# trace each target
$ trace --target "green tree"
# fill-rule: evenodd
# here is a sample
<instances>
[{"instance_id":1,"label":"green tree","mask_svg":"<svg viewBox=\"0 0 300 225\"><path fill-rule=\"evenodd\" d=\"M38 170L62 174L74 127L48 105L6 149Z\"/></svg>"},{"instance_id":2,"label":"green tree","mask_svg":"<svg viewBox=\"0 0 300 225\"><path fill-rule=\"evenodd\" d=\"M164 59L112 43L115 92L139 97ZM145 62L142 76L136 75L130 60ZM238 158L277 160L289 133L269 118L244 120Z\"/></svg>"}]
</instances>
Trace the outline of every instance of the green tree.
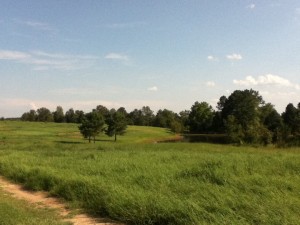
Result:
<instances>
[{"instance_id":1,"label":"green tree","mask_svg":"<svg viewBox=\"0 0 300 225\"><path fill-rule=\"evenodd\" d=\"M84 112L81 110L76 110L75 113L74 117L75 115L75 119L76 123L82 123L84 116Z\"/></svg>"},{"instance_id":2,"label":"green tree","mask_svg":"<svg viewBox=\"0 0 300 225\"><path fill-rule=\"evenodd\" d=\"M214 117L214 111L212 107L206 102L195 102L191 109L189 116L189 124L190 132L193 133L206 133L211 131L213 119Z\"/></svg>"},{"instance_id":3,"label":"green tree","mask_svg":"<svg viewBox=\"0 0 300 225\"><path fill-rule=\"evenodd\" d=\"M298 108L294 107L295 106L291 103L289 103L286 108L285 111L282 116L285 124L290 128L292 134L295 135L300 133L300 106L298 103Z\"/></svg>"},{"instance_id":4,"label":"green tree","mask_svg":"<svg viewBox=\"0 0 300 225\"><path fill-rule=\"evenodd\" d=\"M75 123L77 122L76 119L75 113L73 108L70 108L67 112L66 110L65 117L65 121L68 123Z\"/></svg>"},{"instance_id":5,"label":"green tree","mask_svg":"<svg viewBox=\"0 0 300 225\"><path fill-rule=\"evenodd\" d=\"M282 130L283 126L283 122L282 118L278 112L276 110L272 104L268 103L266 104L260 108L260 119L262 123L268 130L272 132L272 140L274 143L277 142L278 138L278 132Z\"/></svg>"},{"instance_id":6,"label":"green tree","mask_svg":"<svg viewBox=\"0 0 300 225\"><path fill-rule=\"evenodd\" d=\"M154 113L153 112L150 108L149 106L143 106L141 110L141 117L142 115L143 125L146 126L151 126L153 122L154 117Z\"/></svg>"},{"instance_id":7,"label":"green tree","mask_svg":"<svg viewBox=\"0 0 300 225\"><path fill-rule=\"evenodd\" d=\"M131 112L128 115L129 123L134 125L145 126L149 126L153 125L153 122L155 117L153 112L150 108L149 106L143 106L142 109L135 109Z\"/></svg>"},{"instance_id":8,"label":"green tree","mask_svg":"<svg viewBox=\"0 0 300 225\"><path fill-rule=\"evenodd\" d=\"M186 132L189 131L189 116L190 112L189 110L186 110L179 112L179 119L182 126L182 132Z\"/></svg>"},{"instance_id":9,"label":"green tree","mask_svg":"<svg viewBox=\"0 0 300 225\"><path fill-rule=\"evenodd\" d=\"M176 120L176 116L175 113L170 110L166 109L162 110L158 110L157 114L156 114L154 122L154 126L166 128L171 128L171 126L172 122Z\"/></svg>"},{"instance_id":10,"label":"green tree","mask_svg":"<svg viewBox=\"0 0 300 225\"><path fill-rule=\"evenodd\" d=\"M92 113L87 113L82 120L82 124L79 127L81 134L91 142L91 138L93 138L95 144L95 142L96 136L100 134L104 129L103 128L105 124L104 120L102 115L96 112L90 112Z\"/></svg>"},{"instance_id":11,"label":"green tree","mask_svg":"<svg viewBox=\"0 0 300 225\"><path fill-rule=\"evenodd\" d=\"M115 141L117 141L117 135L124 135L126 131L127 127L127 121L126 114L123 113L119 111L115 111L113 109L110 113L110 115L106 120L107 127L105 133L109 136L114 136Z\"/></svg>"},{"instance_id":12,"label":"green tree","mask_svg":"<svg viewBox=\"0 0 300 225\"><path fill-rule=\"evenodd\" d=\"M53 122L53 116L49 109L48 109L44 107L37 109L37 121L44 122Z\"/></svg>"},{"instance_id":13,"label":"green tree","mask_svg":"<svg viewBox=\"0 0 300 225\"><path fill-rule=\"evenodd\" d=\"M106 107L102 105L98 105L95 110L103 116L103 118L107 119L105 118L109 117L109 111Z\"/></svg>"},{"instance_id":14,"label":"green tree","mask_svg":"<svg viewBox=\"0 0 300 225\"><path fill-rule=\"evenodd\" d=\"M36 121L37 119L37 115L36 111L32 109L33 110L29 110L31 111L25 113L21 116L21 120L26 121Z\"/></svg>"},{"instance_id":15,"label":"green tree","mask_svg":"<svg viewBox=\"0 0 300 225\"><path fill-rule=\"evenodd\" d=\"M61 106L57 106L56 110L57 111L53 112L53 116L54 122L60 123L64 122L65 119L63 109Z\"/></svg>"},{"instance_id":16,"label":"green tree","mask_svg":"<svg viewBox=\"0 0 300 225\"><path fill-rule=\"evenodd\" d=\"M257 91L252 90L237 90L232 93L228 98L224 100L221 114L226 126L226 130L230 138L241 143L260 143L267 144L270 140L271 134L261 121L261 107L265 104L262 98ZM233 131L236 130L236 133Z\"/></svg>"}]
</instances>

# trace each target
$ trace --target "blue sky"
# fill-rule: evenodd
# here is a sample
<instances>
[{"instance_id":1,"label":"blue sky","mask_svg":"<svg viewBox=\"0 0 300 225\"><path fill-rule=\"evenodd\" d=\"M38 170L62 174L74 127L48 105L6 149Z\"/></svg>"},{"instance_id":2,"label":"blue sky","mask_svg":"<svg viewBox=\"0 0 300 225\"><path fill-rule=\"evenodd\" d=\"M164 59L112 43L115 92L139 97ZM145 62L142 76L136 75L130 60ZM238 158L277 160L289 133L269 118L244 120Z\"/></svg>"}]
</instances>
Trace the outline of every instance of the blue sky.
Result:
<instances>
[{"instance_id":1,"label":"blue sky","mask_svg":"<svg viewBox=\"0 0 300 225\"><path fill-rule=\"evenodd\" d=\"M300 102L300 0L266 0L262 1L234 0L195 0L185 1L173 0L159 1L109 0L105 1L89 0L80 1L62 0L30 0L26 1L10 0L0 0L0 117L21 116L23 112L42 107L46 107L54 111L57 105L61 105L65 111L71 107L83 110L87 112L101 104L111 108L125 107L129 111L147 105L154 111L165 108L178 112L190 108L195 101L206 101L215 107L218 100L222 95L229 96L232 91L252 88L259 91L265 101L273 103L278 111L282 112L287 104Z\"/></svg>"}]
</instances>

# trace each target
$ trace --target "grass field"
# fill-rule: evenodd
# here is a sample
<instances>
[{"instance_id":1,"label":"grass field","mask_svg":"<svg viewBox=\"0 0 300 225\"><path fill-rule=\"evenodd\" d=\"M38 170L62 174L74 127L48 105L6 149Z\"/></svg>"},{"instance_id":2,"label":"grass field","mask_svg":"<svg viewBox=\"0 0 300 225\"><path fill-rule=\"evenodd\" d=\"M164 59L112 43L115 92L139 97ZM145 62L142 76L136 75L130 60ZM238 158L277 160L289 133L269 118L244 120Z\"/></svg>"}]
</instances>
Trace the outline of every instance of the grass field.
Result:
<instances>
[{"instance_id":1,"label":"grass field","mask_svg":"<svg viewBox=\"0 0 300 225\"><path fill-rule=\"evenodd\" d=\"M13 197L4 192L0 189L0 224L3 225L66 225L71 223L59 222L59 219L54 212L44 208L34 208L26 202L19 200L14 199Z\"/></svg>"},{"instance_id":2,"label":"grass field","mask_svg":"<svg viewBox=\"0 0 300 225\"><path fill-rule=\"evenodd\" d=\"M300 148L282 149L242 147L195 143L156 143L157 141L175 138L175 136L164 129L143 127L129 127L126 135L119 138L117 144L105 136L100 136L95 144L90 144L81 138L76 125L47 123L11 122L0 122L0 173L14 181L24 184L27 188L35 190L46 190L55 196L59 196L85 209L90 213L105 216L131 224L168 224L172 225L195 224L203 225L214 224L235 224L239 225L254 224L276 225L289 224L298 225L300 220Z\"/></svg>"}]
</instances>

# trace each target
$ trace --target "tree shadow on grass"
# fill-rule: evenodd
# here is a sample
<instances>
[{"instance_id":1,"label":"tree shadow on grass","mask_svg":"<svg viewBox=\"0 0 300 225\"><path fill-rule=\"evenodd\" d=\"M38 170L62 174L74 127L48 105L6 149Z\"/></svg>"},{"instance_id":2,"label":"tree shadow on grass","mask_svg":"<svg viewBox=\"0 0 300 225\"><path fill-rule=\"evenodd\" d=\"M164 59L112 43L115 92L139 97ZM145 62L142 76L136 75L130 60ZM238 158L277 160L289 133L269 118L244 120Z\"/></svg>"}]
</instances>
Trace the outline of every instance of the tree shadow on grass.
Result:
<instances>
[{"instance_id":1,"label":"tree shadow on grass","mask_svg":"<svg viewBox=\"0 0 300 225\"><path fill-rule=\"evenodd\" d=\"M56 143L67 144L82 144L85 142L73 141L55 141Z\"/></svg>"},{"instance_id":2,"label":"tree shadow on grass","mask_svg":"<svg viewBox=\"0 0 300 225\"><path fill-rule=\"evenodd\" d=\"M82 142L78 141L55 141L56 143L67 144L82 144L89 143L88 139L84 139ZM114 140L110 139L96 139L95 142L115 142ZM94 141L95 140L91 139L91 143L94 143Z\"/></svg>"}]
</instances>

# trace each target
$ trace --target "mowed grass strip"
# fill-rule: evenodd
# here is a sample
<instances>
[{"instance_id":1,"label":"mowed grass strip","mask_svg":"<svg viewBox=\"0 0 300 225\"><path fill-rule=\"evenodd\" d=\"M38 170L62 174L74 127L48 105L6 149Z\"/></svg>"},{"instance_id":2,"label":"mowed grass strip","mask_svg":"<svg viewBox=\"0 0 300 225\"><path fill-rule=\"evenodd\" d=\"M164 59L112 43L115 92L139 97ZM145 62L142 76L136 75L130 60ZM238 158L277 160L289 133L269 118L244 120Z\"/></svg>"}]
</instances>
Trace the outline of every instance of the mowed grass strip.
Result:
<instances>
[{"instance_id":1,"label":"mowed grass strip","mask_svg":"<svg viewBox=\"0 0 300 225\"><path fill-rule=\"evenodd\" d=\"M44 123L0 122L0 129L0 173L5 176L17 182L23 183L29 189L50 191L51 194L62 197L76 205L84 208L90 213L109 217L130 224L240 224L299 224L300 218L300 148L286 149L239 147L222 145L181 143L154 143L160 140L168 140L176 137L164 129L143 127L129 127L127 134L116 143L105 136L100 136L95 144L89 144L78 135L77 125Z\"/></svg>"}]
</instances>

